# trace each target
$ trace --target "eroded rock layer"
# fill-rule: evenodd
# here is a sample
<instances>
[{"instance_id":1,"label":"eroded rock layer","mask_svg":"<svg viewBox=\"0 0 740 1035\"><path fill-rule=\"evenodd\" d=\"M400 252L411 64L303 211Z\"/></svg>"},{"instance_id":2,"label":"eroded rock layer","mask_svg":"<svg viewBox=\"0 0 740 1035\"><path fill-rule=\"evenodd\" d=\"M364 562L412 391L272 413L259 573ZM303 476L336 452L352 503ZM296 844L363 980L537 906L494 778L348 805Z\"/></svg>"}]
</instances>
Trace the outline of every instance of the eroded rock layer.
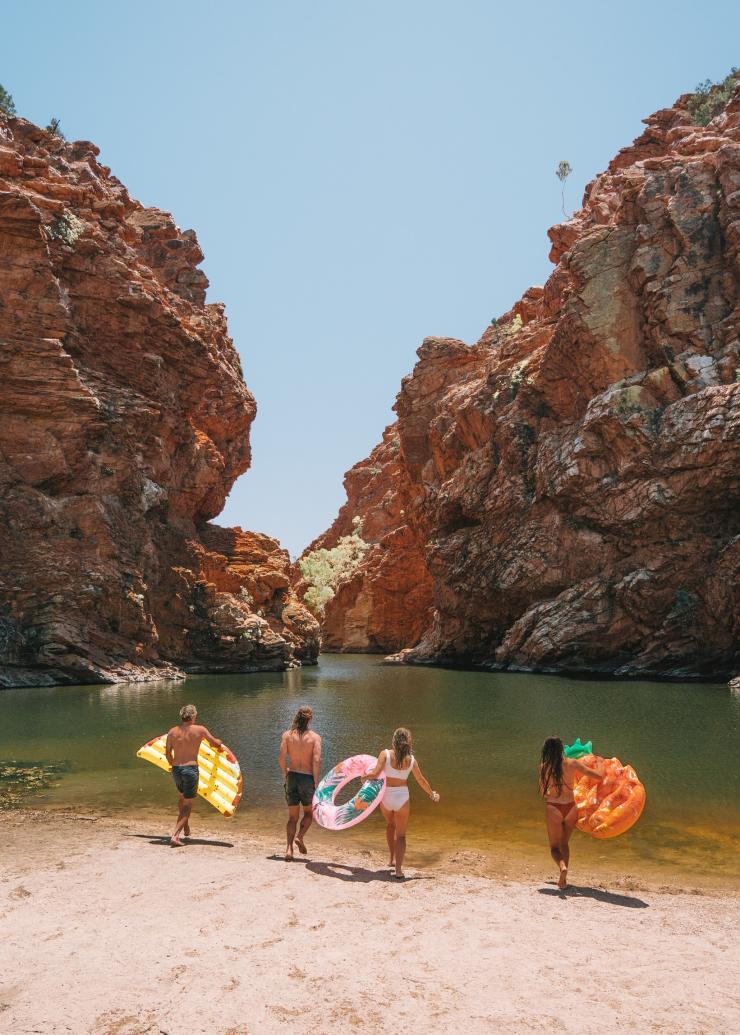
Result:
<instances>
[{"instance_id":1,"label":"eroded rock layer","mask_svg":"<svg viewBox=\"0 0 740 1035\"><path fill-rule=\"evenodd\" d=\"M142 207L97 159L98 149L87 141L68 144L28 122L0 116L0 685L154 678L189 671L249 671L316 659L318 624L290 592L288 554L267 537L211 525L237 476L250 466L249 429L256 410L228 332L222 305L204 303L207 279L197 267L203 257L193 231L180 232L167 212Z\"/></svg>"},{"instance_id":2,"label":"eroded rock layer","mask_svg":"<svg viewBox=\"0 0 740 1035\"><path fill-rule=\"evenodd\" d=\"M404 380L395 408L399 419L385 437L401 447L374 477L385 485L380 510L402 516L385 551L382 576L390 585L415 551L431 582L431 618L417 635L420 612L411 598L392 623L407 639L399 661L473 663L506 669L648 674L670 677L720 677L738 668L738 569L740 565L740 379L738 285L740 274L740 89L706 128L692 124L685 97L646 120L646 131L587 187L582 210L550 232L554 270L544 287L531 289L471 347L454 340L426 339L413 373ZM326 609L329 637L342 636L357 600L374 600L376 570L372 554ZM350 498L350 510L368 526L376 517L378 501ZM365 629L378 622L371 603L363 620ZM377 646L393 650L398 640L377 636ZM366 467L370 459L351 471L347 486Z\"/></svg>"},{"instance_id":3,"label":"eroded rock layer","mask_svg":"<svg viewBox=\"0 0 740 1035\"><path fill-rule=\"evenodd\" d=\"M400 444L396 426L386 429L382 441L366 459L347 472L344 482L347 500L330 529L308 547L306 554L318 549L333 549L342 537L356 533L355 518L360 517L360 536L369 546L362 563L355 573L338 585L321 618L322 648L327 651L370 652L397 651L419 640L431 618L432 582L419 549L406 521L398 490L401 473ZM296 588L300 596L306 587L299 581Z\"/></svg>"}]
</instances>

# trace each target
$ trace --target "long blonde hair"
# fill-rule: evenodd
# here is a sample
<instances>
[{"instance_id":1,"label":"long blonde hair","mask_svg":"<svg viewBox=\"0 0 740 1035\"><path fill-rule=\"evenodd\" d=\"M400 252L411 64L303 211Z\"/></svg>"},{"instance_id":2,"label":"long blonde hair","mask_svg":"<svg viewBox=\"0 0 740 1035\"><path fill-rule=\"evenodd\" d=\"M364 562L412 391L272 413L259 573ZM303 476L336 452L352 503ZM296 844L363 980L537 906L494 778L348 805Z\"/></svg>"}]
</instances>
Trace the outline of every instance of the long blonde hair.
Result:
<instances>
[{"instance_id":1,"label":"long blonde hair","mask_svg":"<svg viewBox=\"0 0 740 1035\"><path fill-rule=\"evenodd\" d=\"M412 752L412 739L410 731L404 727L400 727L395 730L392 740L392 745L395 758L395 768L404 768L403 763L407 757L410 757Z\"/></svg>"}]
</instances>

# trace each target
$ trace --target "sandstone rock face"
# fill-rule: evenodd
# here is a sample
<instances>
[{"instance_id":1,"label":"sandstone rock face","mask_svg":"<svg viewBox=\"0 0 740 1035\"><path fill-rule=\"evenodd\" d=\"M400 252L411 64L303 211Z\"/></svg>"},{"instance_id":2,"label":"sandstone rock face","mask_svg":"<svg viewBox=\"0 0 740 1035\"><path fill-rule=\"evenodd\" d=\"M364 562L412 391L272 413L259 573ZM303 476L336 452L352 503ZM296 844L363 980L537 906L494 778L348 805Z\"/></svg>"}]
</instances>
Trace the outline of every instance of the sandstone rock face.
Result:
<instances>
[{"instance_id":1,"label":"sandstone rock face","mask_svg":"<svg viewBox=\"0 0 740 1035\"><path fill-rule=\"evenodd\" d=\"M223 306L204 303L207 280L197 265L203 258L193 231L179 232L168 213L142 207L97 159L98 149L88 142L66 143L26 121L0 116L0 685L88 682L162 677L189 671L248 671L316 660L319 626L289 590L289 555L266 537L211 525L237 476L250 466L249 429L256 410L227 330Z\"/></svg>"},{"instance_id":2,"label":"sandstone rock face","mask_svg":"<svg viewBox=\"0 0 740 1035\"><path fill-rule=\"evenodd\" d=\"M400 444L396 427L387 428L382 441L365 461L358 464L346 474L344 484L348 499L330 529L308 547L305 554L319 548L332 549L342 537L354 533L354 517L361 517L361 536L370 546L361 565L353 576L339 585L335 597L327 603L322 620L322 648L327 651L382 652L394 651L418 642L431 617L432 583L421 552L407 524L398 491L400 472ZM297 588L300 595L305 587L299 582Z\"/></svg>"},{"instance_id":3,"label":"sandstone rock face","mask_svg":"<svg viewBox=\"0 0 740 1035\"><path fill-rule=\"evenodd\" d=\"M644 134L587 187L582 210L550 232L554 270L544 288L533 288L471 347L450 339L426 339L396 401L397 423L385 439L398 437L400 451L375 477L385 485L382 500L353 498L349 510L371 526L378 510L402 516L383 558L387 582L406 568L410 541L432 581L432 614L417 644L417 624L397 660L413 663L470 663L505 669L653 675L676 678L729 676L737 671L740 545L740 311L740 90L706 128L691 123L686 98L648 118ZM331 636L341 638L349 621L355 642L375 618L372 603L354 618L357 603L373 593L372 554L326 614ZM405 632L420 617L402 602L394 623Z\"/></svg>"}]
</instances>

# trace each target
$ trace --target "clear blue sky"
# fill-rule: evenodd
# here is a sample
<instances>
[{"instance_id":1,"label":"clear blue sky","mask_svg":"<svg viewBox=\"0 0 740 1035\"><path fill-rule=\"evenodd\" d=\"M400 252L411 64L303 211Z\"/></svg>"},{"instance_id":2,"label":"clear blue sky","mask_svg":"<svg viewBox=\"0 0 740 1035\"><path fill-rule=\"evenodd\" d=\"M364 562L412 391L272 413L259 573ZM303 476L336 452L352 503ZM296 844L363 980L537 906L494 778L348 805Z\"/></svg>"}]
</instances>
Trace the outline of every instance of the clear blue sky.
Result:
<instances>
[{"instance_id":1,"label":"clear blue sky","mask_svg":"<svg viewBox=\"0 0 740 1035\"><path fill-rule=\"evenodd\" d=\"M577 208L586 182L641 131L640 119L707 78L720 79L740 58L740 3L674 0L503 4L488 0L221 0L208 4L186 0L127 0L123 5L85 0L5 0L0 31L0 82L13 94L20 114L44 125L55 114L69 138L93 139L103 160L142 202L170 210L181 228L195 228L206 256L210 301L222 300L259 412L252 433L254 465L237 483L220 521L276 535L294 554L329 524L343 499L342 474L378 441L403 375L410 371L424 335L450 335L474 342L489 321L549 274L547 227L560 219L560 191L553 169L563 157L573 165L566 201Z\"/></svg>"}]
</instances>

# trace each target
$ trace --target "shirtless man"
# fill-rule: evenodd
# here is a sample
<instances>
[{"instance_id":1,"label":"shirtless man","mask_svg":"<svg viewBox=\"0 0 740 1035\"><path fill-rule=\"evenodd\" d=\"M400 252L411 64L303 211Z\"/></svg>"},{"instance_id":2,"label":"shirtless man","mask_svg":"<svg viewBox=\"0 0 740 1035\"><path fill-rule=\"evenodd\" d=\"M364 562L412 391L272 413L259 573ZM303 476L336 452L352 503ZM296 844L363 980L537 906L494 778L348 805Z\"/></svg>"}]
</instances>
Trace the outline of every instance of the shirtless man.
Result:
<instances>
[{"instance_id":1,"label":"shirtless man","mask_svg":"<svg viewBox=\"0 0 740 1035\"><path fill-rule=\"evenodd\" d=\"M206 727L196 724L197 711L194 705L188 703L180 711L181 723L170 730L167 735L165 751L167 759L172 767L173 778L179 794L179 811L177 823L170 842L171 846L177 847L184 846L179 834L190 837L189 820L193 803L197 793L199 776L197 759L201 742L205 738L218 752L224 749L223 743L211 734Z\"/></svg>"},{"instance_id":2,"label":"shirtless man","mask_svg":"<svg viewBox=\"0 0 740 1035\"><path fill-rule=\"evenodd\" d=\"M307 854L304 837L313 820L312 803L313 795L320 778L321 736L308 728L314 714L309 706L302 706L296 714L291 727L283 733L280 744L279 763L285 778L284 788L288 810L286 861L293 861L293 840L302 854ZM304 810L297 836L296 832L301 804Z\"/></svg>"}]
</instances>

